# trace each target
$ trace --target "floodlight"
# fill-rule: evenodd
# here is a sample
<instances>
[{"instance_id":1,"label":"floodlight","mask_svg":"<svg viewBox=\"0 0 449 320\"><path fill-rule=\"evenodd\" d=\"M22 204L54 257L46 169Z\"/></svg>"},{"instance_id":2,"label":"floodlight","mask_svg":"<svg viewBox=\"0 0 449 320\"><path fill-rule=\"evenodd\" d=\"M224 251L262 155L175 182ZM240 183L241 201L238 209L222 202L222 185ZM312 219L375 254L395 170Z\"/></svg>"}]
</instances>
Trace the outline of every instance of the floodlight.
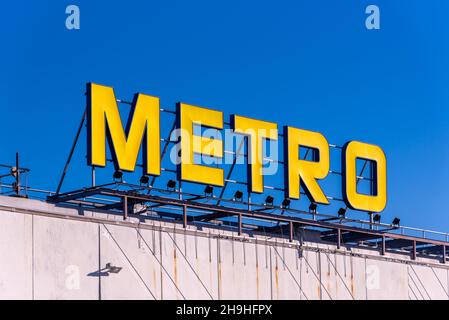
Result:
<instances>
[{"instance_id":1,"label":"floodlight","mask_svg":"<svg viewBox=\"0 0 449 320\"><path fill-rule=\"evenodd\" d=\"M233 198L234 202L236 200L242 200L243 196L243 192L239 190L237 190L234 194L234 200Z\"/></svg>"},{"instance_id":2,"label":"floodlight","mask_svg":"<svg viewBox=\"0 0 449 320\"><path fill-rule=\"evenodd\" d=\"M274 201L274 198L272 196L268 195L265 200L265 204L268 205L273 205Z\"/></svg>"},{"instance_id":3,"label":"floodlight","mask_svg":"<svg viewBox=\"0 0 449 320\"><path fill-rule=\"evenodd\" d=\"M114 172L113 176L114 180L122 180L123 174L123 172L119 170L118 170Z\"/></svg>"},{"instance_id":4,"label":"floodlight","mask_svg":"<svg viewBox=\"0 0 449 320\"><path fill-rule=\"evenodd\" d=\"M207 195L212 195L213 193L213 187L211 185L207 185L204 190L204 193Z\"/></svg>"},{"instance_id":5,"label":"floodlight","mask_svg":"<svg viewBox=\"0 0 449 320\"><path fill-rule=\"evenodd\" d=\"M149 177L147 175L143 175L142 177L141 175L140 182L142 184L148 184L149 182Z\"/></svg>"},{"instance_id":6,"label":"floodlight","mask_svg":"<svg viewBox=\"0 0 449 320\"><path fill-rule=\"evenodd\" d=\"M169 180L167 183L167 189L175 189L176 185L176 181L172 180Z\"/></svg>"},{"instance_id":7,"label":"floodlight","mask_svg":"<svg viewBox=\"0 0 449 320\"><path fill-rule=\"evenodd\" d=\"M399 228L400 220L400 219L396 217L395 217L392 222L392 225L397 228L398 226Z\"/></svg>"},{"instance_id":8,"label":"floodlight","mask_svg":"<svg viewBox=\"0 0 449 320\"><path fill-rule=\"evenodd\" d=\"M285 198L282 202L282 207L285 208L289 208L290 206L291 200L287 198Z\"/></svg>"}]
</instances>

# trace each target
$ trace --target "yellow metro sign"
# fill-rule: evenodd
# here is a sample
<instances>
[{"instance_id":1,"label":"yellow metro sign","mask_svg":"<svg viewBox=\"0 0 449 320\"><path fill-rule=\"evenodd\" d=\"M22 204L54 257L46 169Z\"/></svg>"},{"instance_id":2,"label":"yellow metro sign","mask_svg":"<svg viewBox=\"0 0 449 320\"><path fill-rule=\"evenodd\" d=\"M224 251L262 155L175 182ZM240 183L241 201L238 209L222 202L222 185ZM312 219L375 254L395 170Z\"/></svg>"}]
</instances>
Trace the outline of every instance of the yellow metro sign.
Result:
<instances>
[{"instance_id":1,"label":"yellow metro sign","mask_svg":"<svg viewBox=\"0 0 449 320\"><path fill-rule=\"evenodd\" d=\"M123 126L113 88L88 82L87 92L88 165L106 167L106 140L108 142L116 169L130 172L135 170L141 144L143 157L143 175L160 175L161 170L160 155L160 114L159 98L143 94L135 94L127 124ZM284 130L284 176L286 197L293 199L300 199L300 190L302 187L311 202L323 204L330 203L317 181L327 177L330 166L329 145L326 139L321 133L285 126ZM385 208L387 199L386 182L386 158L382 149L375 145L351 140L342 149L342 187L343 197L349 208L373 212L380 212ZM223 112L182 103L177 103L177 126L180 131L180 162L178 166L178 178L184 181L220 186L224 186L224 169L194 163L194 153L221 158L224 152L223 141L194 134L194 126L198 125L219 130L223 129ZM235 134L246 135L248 143L248 180L249 192L263 193L263 171L262 150L265 139L278 140L278 126L274 123L240 116L231 115L231 128ZM370 195L357 193L356 159L370 160L374 165L374 194ZM299 158L299 147L307 147L313 150L314 157L313 162Z\"/></svg>"}]
</instances>

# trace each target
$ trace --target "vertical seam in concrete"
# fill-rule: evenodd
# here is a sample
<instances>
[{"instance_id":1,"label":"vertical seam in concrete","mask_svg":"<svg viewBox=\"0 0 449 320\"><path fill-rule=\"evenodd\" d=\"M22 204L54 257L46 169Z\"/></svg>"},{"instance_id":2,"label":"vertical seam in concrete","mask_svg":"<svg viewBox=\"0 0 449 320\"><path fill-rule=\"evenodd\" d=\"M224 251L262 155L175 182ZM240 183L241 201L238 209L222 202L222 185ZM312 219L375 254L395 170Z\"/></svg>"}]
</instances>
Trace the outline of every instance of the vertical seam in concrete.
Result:
<instances>
[{"instance_id":1,"label":"vertical seam in concrete","mask_svg":"<svg viewBox=\"0 0 449 320\"><path fill-rule=\"evenodd\" d=\"M101 226L102 225L98 224L98 271L98 300L102 300L101 293Z\"/></svg>"},{"instance_id":2,"label":"vertical seam in concrete","mask_svg":"<svg viewBox=\"0 0 449 320\"><path fill-rule=\"evenodd\" d=\"M273 299L273 278L272 261L272 255L271 250L272 252L271 246L269 247L270 263L270 296L272 301Z\"/></svg>"},{"instance_id":3,"label":"vertical seam in concrete","mask_svg":"<svg viewBox=\"0 0 449 320\"><path fill-rule=\"evenodd\" d=\"M184 254L187 259L187 238L186 229L184 229Z\"/></svg>"},{"instance_id":4,"label":"vertical seam in concrete","mask_svg":"<svg viewBox=\"0 0 449 320\"><path fill-rule=\"evenodd\" d=\"M232 246L232 262L234 266L235 261L234 246L234 242L236 241L232 240L231 242Z\"/></svg>"},{"instance_id":5,"label":"vertical seam in concrete","mask_svg":"<svg viewBox=\"0 0 449 320\"><path fill-rule=\"evenodd\" d=\"M269 245L268 247L268 242L266 241L264 248L265 246L265 266L267 270L268 268L268 251Z\"/></svg>"},{"instance_id":6,"label":"vertical seam in concrete","mask_svg":"<svg viewBox=\"0 0 449 320\"><path fill-rule=\"evenodd\" d=\"M195 258L198 259L198 239L197 230L195 230L195 236L194 234L195 244Z\"/></svg>"},{"instance_id":7,"label":"vertical seam in concrete","mask_svg":"<svg viewBox=\"0 0 449 320\"><path fill-rule=\"evenodd\" d=\"M34 289L35 283L35 270L34 259L35 261L34 254L34 213L31 217L31 222L32 226L31 227L32 239L31 243L32 259L32 300L34 300L35 296L35 292L34 294L35 288Z\"/></svg>"},{"instance_id":8,"label":"vertical seam in concrete","mask_svg":"<svg viewBox=\"0 0 449 320\"><path fill-rule=\"evenodd\" d=\"M302 254L301 256L299 250L297 250L297 252L299 260L299 269L300 275L299 280L300 288L302 289ZM302 300L302 291L301 289L300 292L300 300Z\"/></svg>"},{"instance_id":9,"label":"vertical seam in concrete","mask_svg":"<svg viewBox=\"0 0 449 320\"><path fill-rule=\"evenodd\" d=\"M246 266L246 249L245 242L243 242L243 256L244 266Z\"/></svg>"},{"instance_id":10,"label":"vertical seam in concrete","mask_svg":"<svg viewBox=\"0 0 449 320\"><path fill-rule=\"evenodd\" d=\"M208 241L209 247L208 245L209 253L209 260L210 264L212 262L211 249L211 232L209 231L208 237Z\"/></svg>"},{"instance_id":11,"label":"vertical seam in concrete","mask_svg":"<svg viewBox=\"0 0 449 320\"><path fill-rule=\"evenodd\" d=\"M161 293L161 301L163 298L163 262L162 257L163 259L162 248L162 226L160 223L159 237L159 241L160 241L159 245L160 249L160 265L161 283L160 281L161 289L160 287Z\"/></svg>"},{"instance_id":12,"label":"vertical seam in concrete","mask_svg":"<svg viewBox=\"0 0 449 320\"><path fill-rule=\"evenodd\" d=\"M367 278L366 279L367 273L366 275L367 271L367 267L366 260L368 259L364 258L365 265L364 272L364 280L365 292L365 296L366 294L365 300L368 300L368 293Z\"/></svg>"},{"instance_id":13,"label":"vertical seam in concrete","mask_svg":"<svg viewBox=\"0 0 449 320\"><path fill-rule=\"evenodd\" d=\"M153 229L151 230L152 232L152 241L153 253L157 252L156 251L156 245L155 241L156 243L155 234L156 230L154 220L153 222Z\"/></svg>"},{"instance_id":14,"label":"vertical seam in concrete","mask_svg":"<svg viewBox=\"0 0 449 320\"><path fill-rule=\"evenodd\" d=\"M321 254L322 253L318 252L318 272L319 276L320 294L320 300L323 300L323 296L322 291L323 291L322 278L321 258Z\"/></svg>"},{"instance_id":15,"label":"vertical seam in concrete","mask_svg":"<svg viewBox=\"0 0 449 320\"><path fill-rule=\"evenodd\" d=\"M220 240L221 239L217 238L217 280L218 278L217 285L217 294L218 300L221 300L221 285L220 287L221 281L221 255L220 244Z\"/></svg>"},{"instance_id":16,"label":"vertical seam in concrete","mask_svg":"<svg viewBox=\"0 0 449 320\"><path fill-rule=\"evenodd\" d=\"M295 260L296 264L296 268L298 271L299 266L297 265L299 264L298 261L300 257L299 256L299 250L295 250L296 252L296 260L295 258L296 262Z\"/></svg>"}]
</instances>

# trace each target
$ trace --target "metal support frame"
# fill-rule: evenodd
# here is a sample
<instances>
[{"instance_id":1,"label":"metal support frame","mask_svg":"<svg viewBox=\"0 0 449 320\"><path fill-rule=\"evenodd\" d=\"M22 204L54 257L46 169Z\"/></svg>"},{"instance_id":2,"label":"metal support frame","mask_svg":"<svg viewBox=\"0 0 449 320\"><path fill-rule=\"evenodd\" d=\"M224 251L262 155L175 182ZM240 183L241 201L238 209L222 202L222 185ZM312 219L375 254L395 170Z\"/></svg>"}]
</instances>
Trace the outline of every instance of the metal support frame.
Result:
<instances>
[{"instance_id":1,"label":"metal support frame","mask_svg":"<svg viewBox=\"0 0 449 320\"><path fill-rule=\"evenodd\" d=\"M59 194L64 180L67 172L75 149L82 129L87 115L87 108L85 108L76 134L70 150L68 158L66 162L56 190L56 194ZM93 185L94 187L94 182Z\"/></svg>"},{"instance_id":2,"label":"metal support frame","mask_svg":"<svg viewBox=\"0 0 449 320\"><path fill-rule=\"evenodd\" d=\"M233 163L232 163L227 175L223 188L222 188L220 193L219 198L216 203L218 205L220 204L221 200L220 200L223 196L225 192L227 186L231 177L233 170L237 162L237 158L240 154L241 149L243 146L245 141L245 137L243 137L240 143L236 152L233 157ZM248 199L250 197L249 193L248 195Z\"/></svg>"},{"instance_id":3,"label":"metal support frame","mask_svg":"<svg viewBox=\"0 0 449 320\"><path fill-rule=\"evenodd\" d=\"M287 230L289 242L293 242L295 224L304 229L308 228L321 231L321 240L335 242L339 250L342 244L349 245L357 245L361 242L366 246L371 246L377 248L381 245L381 255L385 254L386 250L405 249L410 253L412 259L416 259L417 251L421 254L427 254L427 250L440 253L442 250L442 263L446 262L446 247L449 242L423 238L396 233L396 229L375 230L371 211L369 222L344 218L338 222L333 222L333 216L315 212L308 212L292 208L287 209L277 206L267 206L251 202L251 191L247 193L248 201L239 203L239 207L223 205L222 203L229 203L229 199L222 199L229 182L248 185L244 182L234 182L230 180L239 154L247 138L244 136L236 152L232 152L234 156L233 162L227 174L227 178L218 198L213 197L215 204L204 203L213 198L182 192L182 181L178 182L178 190L168 191L176 197L161 196L150 194L153 190L158 190L154 186L157 177L153 175L149 187L131 188L131 190L121 190L111 186L124 185L123 181L97 186L95 179L95 167L92 167L92 187L65 193L60 193L62 186L87 116L87 109L85 109L66 162L55 194L46 198L49 202L98 208L123 214L125 221L131 215L136 216L135 210L129 211L136 203L145 204L146 209L136 214L144 212L149 208L161 217L182 222L183 227L187 228L188 221L198 221L203 224L226 225L237 229L239 235L243 235L243 219L245 219L245 230L269 230L283 237ZM356 178L356 185L362 180L370 180L370 192L374 192L374 178L375 170L371 165L370 178L364 178L363 174L370 160L365 160L360 173ZM172 132L176 125L176 118L167 139L160 139L165 143L161 155L161 162L167 152ZM305 159L312 150L312 157L317 157L313 149L308 148L304 157ZM283 188L264 186L277 191L284 191ZM160 111L176 115L176 112L164 109ZM128 101L116 100L120 103L132 104ZM16 184L20 193L20 177ZM362 227L355 227L355 222L362 223ZM334 197L328 199L339 201L344 200ZM343 149L335 145L328 145L334 148ZM263 211L267 209L274 209L269 213ZM430 248L439 247L440 252ZM332 174L342 174L331 170ZM317 220L317 217L324 217L325 219ZM274 225L267 228L266 223ZM284 161L275 161L284 165ZM366 224L370 229L363 228ZM227 127L231 124L224 122ZM165 171L174 171L167 168ZM307 215L308 219L301 216ZM18 158L16 166L18 169Z\"/></svg>"},{"instance_id":4,"label":"metal support frame","mask_svg":"<svg viewBox=\"0 0 449 320\"><path fill-rule=\"evenodd\" d=\"M289 221L289 242L293 242L294 234L293 222L291 221Z\"/></svg>"},{"instance_id":5,"label":"metal support frame","mask_svg":"<svg viewBox=\"0 0 449 320\"><path fill-rule=\"evenodd\" d=\"M123 220L127 220L128 216L128 198L125 194L125 196L123 196L122 205L123 203Z\"/></svg>"},{"instance_id":6,"label":"metal support frame","mask_svg":"<svg viewBox=\"0 0 449 320\"><path fill-rule=\"evenodd\" d=\"M183 228L186 228L187 226L187 208L184 204L183 209Z\"/></svg>"},{"instance_id":7,"label":"metal support frame","mask_svg":"<svg viewBox=\"0 0 449 320\"><path fill-rule=\"evenodd\" d=\"M173 131L176 127L176 120L175 120L172 126L168 136L166 140L165 141L164 146L160 157L160 161L162 164L162 161L168 149L168 147L170 143L170 138ZM151 181L150 186L153 186L156 180L157 176L153 176ZM148 191L148 195L151 191L151 190L150 188Z\"/></svg>"},{"instance_id":8,"label":"metal support frame","mask_svg":"<svg viewBox=\"0 0 449 320\"><path fill-rule=\"evenodd\" d=\"M241 236L242 234L242 215L240 212L238 215L238 235Z\"/></svg>"},{"instance_id":9,"label":"metal support frame","mask_svg":"<svg viewBox=\"0 0 449 320\"><path fill-rule=\"evenodd\" d=\"M341 230L339 227L337 230L337 249L340 249L341 247Z\"/></svg>"},{"instance_id":10,"label":"metal support frame","mask_svg":"<svg viewBox=\"0 0 449 320\"><path fill-rule=\"evenodd\" d=\"M446 246L444 245L442 245L442 263L445 264L446 262Z\"/></svg>"},{"instance_id":11,"label":"metal support frame","mask_svg":"<svg viewBox=\"0 0 449 320\"><path fill-rule=\"evenodd\" d=\"M29 189L26 179L23 187L22 180L22 174L28 173L31 170L20 166L20 157L18 152L16 152L15 157L15 166L0 164L0 169L7 169L7 173L0 173L0 194L2 195L7 194L11 194L16 197L28 197L27 193ZM10 184L6 184L2 183L2 179L7 178L12 177L14 181ZM3 186L11 190L11 191L4 193L2 190ZM24 195L21 191L25 191Z\"/></svg>"},{"instance_id":12,"label":"metal support frame","mask_svg":"<svg viewBox=\"0 0 449 320\"><path fill-rule=\"evenodd\" d=\"M17 196L20 196L20 167L19 158L19 154L20 153L16 152L16 159L15 176L16 181L15 184L15 192Z\"/></svg>"},{"instance_id":13,"label":"metal support frame","mask_svg":"<svg viewBox=\"0 0 449 320\"><path fill-rule=\"evenodd\" d=\"M412 259L416 259L417 251L426 255L425 248L434 247L444 248L443 258L445 255L445 249L449 242L422 238L379 230L373 230L327 221L316 220L294 216L283 215L220 205L201 202L205 199L198 199L188 198L183 200L176 197L171 197L139 193L135 191L126 191L109 188L110 185L105 185L47 197L48 201L54 203L64 203L70 205L88 205L87 197L95 197L99 199L117 199L122 206L123 219L136 214L129 211L129 207L137 203L148 203L152 209L157 208L156 212L159 216L176 221L181 221L184 228L186 228L188 221L194 220L201 224L214 225L225 225L236 228L239 236L243 235L243 219L245 219L245 229L255 232L264 230L282 236L288 230L288 239L291 243L294 238L294 228L295 224L307 229L320 230L322 240L335 243L338 249L343 242L348 245L357 245L361 240L365 246L377 247L381 246L381 254L385 254L387 247L391 250L401 249L399 253L409 250ZM92 200L90 205L95 208L104 208L105 203ZM213 222L216 218L226 218L230 218L217 224ZM111 203L110 210L116 210L120 209ZM274 227L262 227L268 223ZM181 209L181 214L176 212L176 208Z\"/></svg>"}]
</instances>

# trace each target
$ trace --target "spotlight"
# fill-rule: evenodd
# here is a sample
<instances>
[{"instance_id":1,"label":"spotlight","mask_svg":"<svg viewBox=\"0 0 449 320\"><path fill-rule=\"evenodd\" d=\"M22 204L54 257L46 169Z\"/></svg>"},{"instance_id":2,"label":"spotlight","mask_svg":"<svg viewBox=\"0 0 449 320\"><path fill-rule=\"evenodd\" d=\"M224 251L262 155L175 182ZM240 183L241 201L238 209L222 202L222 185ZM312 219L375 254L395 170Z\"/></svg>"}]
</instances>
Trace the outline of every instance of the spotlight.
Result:
<instances>
[{"instance_id":1,"label":"spotlight","mask_svg":"<svg viewBox=\"0 0 449 320\"><path fill-rule=\"evenodd\" d=\"M114 172L113 177L116 180L122 180L123 174L123 172L119 170L118 170Z\"/></svg>"},{"instance_id":2,"label":"spotlight","mask_svg":"<svg viewBox=\"0 0 449 320\"><path fill-rule=\"evenodd\" d=\"M167 183L167 189L172 189L174 190L176 186L176 181L172 180L169 180Z\"/></svg>"},{"instance_id":3,"label":"spotlight","mask_svg":"<svg viewBox=\"0 0 449 320\"><path fill-rule=\"evenodd\" d=\"M212 195L213 191L213 187L209 185L207 185L204 190L204 193L207 195Z\"/></svg>"},{"instance_id":4,"label":"spotlight","mask_svg":"<svg viewBox=\"0 0 449 320\"><path fill-rule=\"evenodd\" d=\"M341 218L345 218L346 212L347 209L345 208L340 208L338 211L338 216Z\"/></svg>"},{"instance_id":5,"label":"spotlight","mask_svg":"<svg viewBox=\"0 0 449 320\"><path fill-rule=\"evenodd\" d=\"M379 214L375 214L373 218L373 221L379 223L381 219L381 216Z\"/></svg>"},{"instance_id":6,"label":"spotlight","mask_svg":"<svg viewBox=\"0 0 449 320\"><path fill-rule=\"evenodd\" d=\"M282 202L282 207L285 208L289 208L290 206L291 200L287 198L285 198Z\"/></svg>"},{"instance_id":7,"label":"spotlight","mask_svg":"<svg viewBox=\"0 0 449 320\"><path fill-rule=\"evenodd\" d=\"M112 263L107 263L106 266L107 272L112 273L119 273L121 271L122 267L118 267L111 264Z\"/></svg>"},{"instance_id":8,"label":"spotlight","mask_svg":"<svg viewBox=\"0 0 449 320\"><path fill-rule=\"evenodd\" d=\"M233 198L234 202L236 200L242 200L243 194L243 192L239 190L237 190L234 194L234 200Z\"/></svg>"},{"instance_id":9,"label":"spotlight","mask_svg":"<svg viewBox=\"0 0 449 320\"><path fill-rule=\"evenodd\" d=\"M399 228L400 220L400 219L396 217L395 217L392 222L392 225L397 228L398 226Z\"/></svg>"},{"instance_id":10,"label":"spotlight","mask_svg":"<svg viewBox=\"0 0 449 320\"><path fill-rule=\"evenodd\" d=\"M317 205L317 204L312 202L309 206L309 211L316 213Z\"/></svg>"},{"instance_id":11,"label":"spotlight","mask_svg":"<svg viewBox=\"0 0 449 320\"><path fill-rule=\"evenodd\" d=\"M268 195L265 200L265 204L267 205L271 205L272 206L274 202L274 198L272 196Z\"/></svg>"},{"instance_id":12,"label":"spotlight","mask_svg":"<svg viewBox=\"0 0 449 320\"><path fill-rule=\"evenodd\" d=\"M149 177L145 175L143 175L142 177L141 175L140 182L140 183L145 185L149 183Z\"/></svg>"}]
</instances>

